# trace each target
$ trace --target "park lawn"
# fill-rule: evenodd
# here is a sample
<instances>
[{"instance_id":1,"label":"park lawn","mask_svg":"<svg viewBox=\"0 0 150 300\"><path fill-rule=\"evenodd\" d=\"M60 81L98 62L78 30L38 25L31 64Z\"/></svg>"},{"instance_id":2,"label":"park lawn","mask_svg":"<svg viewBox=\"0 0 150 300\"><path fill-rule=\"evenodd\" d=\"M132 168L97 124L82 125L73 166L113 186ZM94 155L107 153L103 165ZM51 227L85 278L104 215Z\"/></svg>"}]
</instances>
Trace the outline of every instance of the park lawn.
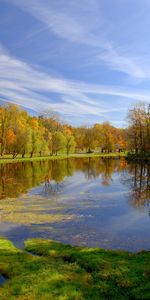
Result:
<instances>
[{"instance_id":1,"label":"park lawn","mask_svg":"<svg viewBox=\"0 0 150 300\"><path fill-rule=\"evenodd\" d=\"M75 247L57 242L48 240L36 239L32 239L25 241L25 250L18 249L8 240L0 238L0 274L7 278L6 282L0 288L0 299L5 300L11 300L15 299L24 300L47 300L45 299L54 300L99 300L108 299L112 300L133 299L150 299L150 252L143 252L135 254L122 251L114 251L95 248Z\"/></svg>"},{"instance_id":2,"label":"park lawn","mask_svg":"<svg viewBox=\"0 0 150 300\"><path fill-rule=\"evenodd\" d=\"M61 154L50 156L37 156L35 155L31 158L29 155L23 158L21 157L23 156L19 155L15 158L13 160L12 155L6 155L0 158L0 164L9 163L23 162L30 161L50 160L54 160L70 158L81 158L98 157L111 157L109 158L118 157L125 157L127 156L127 152L123 152L119 153L118 152L106 153L95 153L97 152L89 154L87 153L75 154L71 154L68 156L65 154Z\"/></svg>"}]
</instances>

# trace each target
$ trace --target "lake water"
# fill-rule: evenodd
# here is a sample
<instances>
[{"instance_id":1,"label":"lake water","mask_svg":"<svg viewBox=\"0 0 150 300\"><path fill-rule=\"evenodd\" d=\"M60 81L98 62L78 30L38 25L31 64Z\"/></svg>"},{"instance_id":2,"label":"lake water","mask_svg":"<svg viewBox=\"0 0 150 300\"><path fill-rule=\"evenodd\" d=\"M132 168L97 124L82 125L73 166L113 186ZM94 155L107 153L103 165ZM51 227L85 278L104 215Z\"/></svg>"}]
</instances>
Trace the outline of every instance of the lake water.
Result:
<instances>
[{"instance_id":1,"label":"lake water","mask_svg":"<svg viewBox=\"0 0 150 300\"><path fill-rule=\"evenodd\" d=\"M31 162L0 165L0 236L5 236L13 241L17 246L22 247L25 239L35 237L49 238L74 245L78 245L94 247L100 247L108 249L123 249L133 251L150 250L150 166L142 164L129 164L123 159L97 158L77 158L75 159Z\"/></svg>"}]
</instances>

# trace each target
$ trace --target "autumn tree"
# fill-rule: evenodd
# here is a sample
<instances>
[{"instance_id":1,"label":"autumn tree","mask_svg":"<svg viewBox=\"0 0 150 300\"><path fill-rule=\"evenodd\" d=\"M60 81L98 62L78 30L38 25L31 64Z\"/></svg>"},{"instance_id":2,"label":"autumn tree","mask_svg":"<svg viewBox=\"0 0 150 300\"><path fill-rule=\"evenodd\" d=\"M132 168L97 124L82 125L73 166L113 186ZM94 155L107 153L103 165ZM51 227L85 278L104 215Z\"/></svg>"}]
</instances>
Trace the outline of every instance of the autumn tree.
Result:
<instances>
[{"instance_id":1,"label":"autumn tree","mask_svg":"<svg viewBox=\"0 0 150 300\"><path fill-rule=\"evenodd\" d=\"M12 129L10 123L13 116L13 111L18 110L18 106L10 104L6 104L6 105L0 108L0 140L1 152L1 156L3 156L6 150L6 143L8 140L8 135L11 139L10 144L11 144L15 137L15 134Z\"/></svg>"},{"instance_id":2,"label":"autumn tree","mask_svg":"<svg viewBox=\"0 0 150 300\"><path fill-rule=\"evenodd\" d=\"M143 153L149 150L150 140L150 121L149 106L147 109L147 106L143 104L139 103L141 104L138 104L131 109L130 109L128 117L129 124L128 131L128 146L130 150L134 150L136 154L141 153Z\"/></svg>"},{"instance_id":3,"label":"autumn tree","mask_svg":"<svg viewBox=\"0 0 150 300\"><path fill-rule=\"evenodd\" d=\"M24 157L29 153L31 157L36 154L41 156L46 154L56 154L60 151L66 151L67 155L75 151L85 151L89 153L99 150L107 152L118 150L119 151L126 149L126 130L116 128L107 122L100 124L96 124L90 127L86 126L82 126L77 128L61 122L60 121L58 116L49 112L38 117L29 115L26 111L22 110L18 105L8 104L0 108L0 151L1 155L9 153L12 153L14 159L19 153ZM150 145L149 141L150 135L150 116L148 108L142 113L138 111L131 114L132 118L130 118L131 122L129 130L130 134L132 133L132 138L128 139L128 143L130 147L135 149L135 143L133 147L133 137L136 137L137 149L146 149L143 151L149 151ZM137 116L139 114L141 122Z\"/></svg>"},{"instance_id":4,"label":"autumn tree","mask_svg":"<svg viewBox=\"0 0 150 300\"><path fill-rule=\"evenodd\" d=\"M13 158L14 158L18 155L16 154L22 153L22 149L26 144L26 140L28 140L28 136L26 139L27 123L27 119L28 117L27 112L23 111L19 106L11 104L9 104L3 108L3 113L5 116L5 127L3 122L2 121L3 125L2 136L4 137L5 143L2 142L2 145L1 150L2 150L1 154L5 153L3 152L11 153L13 154Z\"/></svg>"},{"instance_id":5,"label":"autumn tree","mask_svg":"<svg viewBox=\"0 0 150 300\"><path fill-rule=\"evenodd\" d=\"M82 127L75 128L73 129L73 133L75 140L76 145L75 148L77 152L80 151L84 151L85 147L85 127L81 126Z\"/></svg>"},{"instance_id":6,"label":"autumn tree","mask_svg":"<svg viewBox=\"0 0 150 300\"><path fill-rule=\"evenodd\" d=\"M118 151L118 152L125 151L127 148L127 131L126 129L118 128L116 131L116 147Z\"/></svg>"},{"instance_id":7,"label":"autumn tree","mask_svg":"<svg viewBox=\"0 0 150 300\"><path fill-rule=\"evenodd\" d=\"M90 153L95 149L96 145L96 135L95 131L93 127L85 127L84 130L84 146L86 150L87 153Z\"/></svg>"},{"instance_id":8,"label":"autumn tree","mask_svg":"<svg viewBox=\"0 0 150 300\"><path fill-rule=\"evenodd\" d=\"M43 136L44 136L44 139L47 145L46 148L47 146L48 152L51 156L52 152L52 133L46 128L45 128Z\"/></svg>"},{"instance_id":9,"label":"autumn tree","mask_svg":"<svg viewBox=\"0 0 150 300\"><path fill-rule=\"evenodd\" d=\"M46 112L44 112L44 114L40 116L39 115L39 120L40 122L49 132L62 131L62 125L59 118L58 114L54 113L50 111Z\"/></svg>"},{"instance_id":10,"label":"autumn tree","mask_svg":"<svg viewBox=\"0 0 150 300\"><path fill-rule=\"evenodd\" d=\"M57 156L58 152L58 151L63 150L65 148L66 140L66 139L63 133L58 131L54 131L56 132L52 133L52 154L56 154Z\"/></svg>"},{"instance_id":11,"label":"autumn tree","mask_svg":"<svg viewBox=\"0 0 150 300\"><path fill-rule=\"evenodd\" d=\"M26 128L23 130L18 129L14 140L12 140L11 151L14 159L18 154L21 154L24 159L25 155L25 154L30 153L31 149L31 139L32 135L31 130L30 128ZM8 143L7 147L9 145Z\"/></svg>"},{"instance_id":12,"label":"autumn tree","mask_svg":"<svg viewBox=\"0 0 150 300\"><path fill-rule=\"evenodd\" d=\"M14 149L14 145L15 145L17 141L17 137L12 128L8 128L6 131L6 134L5 147L8 153L12 153ZM2 153L1 154L2 156Z\"/></svg>"},{"instance_id":13,"label":"autumn tree","mask_svg":"<svg viewBox=\"0 0 150 300\"><path fill-rule=\"evenodd\" d=\"M99 150L100 148L101 150L103 143L103 126L100 124L95 124L93 128L94 134L95 143Z\"/></svg>"},{"instance_id":14,"label":"autumn tree","mask_svg":"<svg viewBox=\"0 0 150 300\"><path fill-rule=\"evenodd\" d=\"M115 145L114 134L113 136L114 131L112 127L109 122L106 122L102 124L102 143L101 148L102 146L102 152L104 151L109 153L110 152L114 151L115 149Z\"/></svg>"},{"instance_id":15,"label":"autumn tree","mask_svg":"<svg viewBox=\"0 0 150 300\"><path fill-rule=\"evenodd\" d=\"M65 145L67 156L69 155L72 150L73 153L75 146L75 139L73 135L72 128L68 126L65 125L63 129L66 141L65 140Z\"/></svg>"}]
</instances>

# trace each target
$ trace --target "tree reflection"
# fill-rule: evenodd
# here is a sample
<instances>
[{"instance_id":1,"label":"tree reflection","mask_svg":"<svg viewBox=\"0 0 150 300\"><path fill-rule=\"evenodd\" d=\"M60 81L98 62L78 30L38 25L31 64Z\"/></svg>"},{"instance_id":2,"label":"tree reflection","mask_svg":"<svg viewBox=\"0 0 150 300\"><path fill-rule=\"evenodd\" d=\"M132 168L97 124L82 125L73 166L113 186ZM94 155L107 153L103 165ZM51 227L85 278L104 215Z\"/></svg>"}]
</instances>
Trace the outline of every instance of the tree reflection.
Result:
<instances>
[{"instance_id":1,"label":"tree reflection","mask_svg":"<svg viewBox=\"0 0 150 300\"><path fill-rule=\"evenodd\" d=\"M125 168L126 164L124 159L101 158L87 158L85 159L79 158L75 160L76 170L81 171L84 173L86 178L90 180L92 179L96 179L97 177L101 176L101 181L102 185L107 186L111 184L112 180L112 174L115 172L121 171Z\"/></svg>"},{"instance_id":2,"label":"tree reflection","mask_svg":"<svg viewBox=\"0 0 150 300\"><path fill-rule=\"evenodd\" d=\"M62 186L61 184L66 177L73 176L74 172L77 171L84 173L85 177L89 180L95 179L99 177L101 178L101 185L107 186L111 184L112 180L112 176L113 172L122 171L125 167L125 159L95 158L70 158L67 159L57 160L37 161L22 163L23 162L17 163L0 165L0 199L9 198L14 198L22 194L27 192L28 190L41 184L43 184L43 188L46 193L56 191L58 191Z\"/></svg>"},{"instance_id":3,"label":"tree reflection","mask_svg":"<svg viewBox=\"0 0 150 300\"><path fill-rule=\"evenodd\" d=\"M128 167L128 173L126 173L126 175L123 180L124 183L130 186L130 203L135 207L146 206L150 207L150 165L147 165L143 163L139 164L135 164L129 164Z\"/></svg>"},{"instance_id":4,"label":"tree reflection","mask_svg":"<svg viewBox=\"0 0 150 300\"><path fill-rule=\"evenodd\" d=\"M63 187L62 183L57 183L49 180L47 181L46 181L43 187L42 194L43 195L45 196L54 195L58 193L62 190L62 185Z\"/></svg>"}]
</instances>

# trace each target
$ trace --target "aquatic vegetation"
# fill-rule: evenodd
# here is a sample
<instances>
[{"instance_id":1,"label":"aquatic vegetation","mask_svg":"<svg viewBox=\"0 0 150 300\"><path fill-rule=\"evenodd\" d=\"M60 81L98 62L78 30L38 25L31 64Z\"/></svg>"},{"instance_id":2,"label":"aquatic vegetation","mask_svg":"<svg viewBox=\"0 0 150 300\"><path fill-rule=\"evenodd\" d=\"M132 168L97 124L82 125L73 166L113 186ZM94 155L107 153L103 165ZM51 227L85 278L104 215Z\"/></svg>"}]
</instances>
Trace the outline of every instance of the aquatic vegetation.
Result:
<instances>
[{"instance_id":1,"label":"aquatic vegetation","mask_svg":"<svg viewBox=\"0 0 150 300\"><path fill-rule=\"evenodd\" d=\"M99 246L109 249L124 249L134 251L138 251L142 249L149 249L150 245L149 232L149 194L150 169L148 165L128 164L124 158L117 159L109 158L88 157L84 158L74 158L51 161L38 161L22 163L0 165L0 219L1 223L0 230L0 235L5 235L19 243L28 237L41 237L57 239L61 241L77 245L95 247Z\"/></svg>"},{"instance_id":2,"label":"aquatic vegetation","mask_svg":"<svg viewBox=\"0 0 150 300\"><path fill-rule=\"evenodd\" d=\"M17 199L5 199L5 201L0 203L1 218L1 222L9 222L21 225L41 224L57 222L71 220L75 218L76 217L72 214L64 214L60 212L64 209L61 205L57 207L58 208L50 207L47 212L47 206L43 207L42 205L41 198L40 198L36 196L32 197L26 196L28 197L24 196Z\"/></svg>"},{"instance_id":3,"label":"aquatic vegetation","mask_svg":"<svg viewBox=\"0 0 150 300\"><path fill-rule=\"evenodd\" d=\"M21 300L25 299L36 300L40 299L61 300L81 300L85 299L89 300L110 299L120 300L123 299L150 299L150 252L142 252L137 254L121 251L111 251L95 248L73 247L69 245L65 245L54 241L38 239L33 239L25 241L25 251L17 249L10 241L4 239L0 239L0 273L7 278L6 282L0 288L0 299L17 299Z\"/></svg>"}]
</instances>

